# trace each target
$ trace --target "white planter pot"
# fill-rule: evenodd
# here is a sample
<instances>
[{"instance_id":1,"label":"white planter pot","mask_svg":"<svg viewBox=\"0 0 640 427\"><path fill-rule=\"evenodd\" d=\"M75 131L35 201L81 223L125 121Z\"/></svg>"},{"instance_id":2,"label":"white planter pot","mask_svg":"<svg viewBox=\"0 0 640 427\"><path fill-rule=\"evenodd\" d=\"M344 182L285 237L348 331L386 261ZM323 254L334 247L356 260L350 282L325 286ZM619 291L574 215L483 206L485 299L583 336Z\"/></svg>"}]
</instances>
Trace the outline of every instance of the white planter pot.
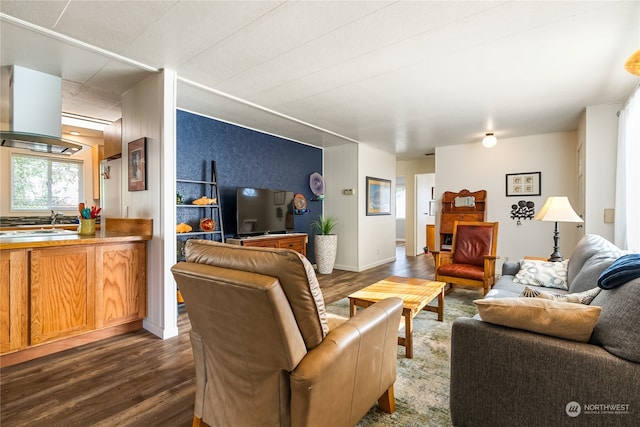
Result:
<instances>
[{"instance_id":1,"label":"white planter pot","mask_svg":"<svg viewBox=\"0 0 640 427\"><path fill-rule=\"evenodd\" d=\"M332 234L330 235L315 235L314 242L315 256L318 273L323 274L329 274L332 272L335 263L337 247L337 234Z\"/></svg>"}]
</instances>

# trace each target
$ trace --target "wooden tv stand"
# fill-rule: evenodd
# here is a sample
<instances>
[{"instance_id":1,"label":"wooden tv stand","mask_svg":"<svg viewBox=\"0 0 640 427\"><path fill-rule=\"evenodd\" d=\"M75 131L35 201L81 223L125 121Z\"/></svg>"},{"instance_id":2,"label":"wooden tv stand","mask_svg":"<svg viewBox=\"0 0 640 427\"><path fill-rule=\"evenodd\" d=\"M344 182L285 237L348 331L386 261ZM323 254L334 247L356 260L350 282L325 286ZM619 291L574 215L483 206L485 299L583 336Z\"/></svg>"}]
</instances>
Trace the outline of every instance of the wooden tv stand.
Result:
<instances>
[{"instance_id":1,"label":"wooden tv stand","mask_svg":"<svg viewBox=\"0 0 640 427\"><path fill-rule=\"evenodd\" d=\"M225 243L240 245L250 247L258 247L281 248L292 249L306 256L306 245L308 241L308 235L305 233L292 233L290 234L282 234L262 235L253 237L241 238L227 238Z\"/></svg>"}]
</instances>

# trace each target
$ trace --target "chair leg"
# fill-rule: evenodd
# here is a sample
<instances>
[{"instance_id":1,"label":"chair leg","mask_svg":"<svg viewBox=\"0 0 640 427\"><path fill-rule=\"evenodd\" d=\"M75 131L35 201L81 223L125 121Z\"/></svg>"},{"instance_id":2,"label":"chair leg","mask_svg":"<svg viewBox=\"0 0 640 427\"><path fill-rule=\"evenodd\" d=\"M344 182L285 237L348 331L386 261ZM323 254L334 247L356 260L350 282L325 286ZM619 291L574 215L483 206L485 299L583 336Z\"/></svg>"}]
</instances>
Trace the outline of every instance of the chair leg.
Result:
<instances>
[{"instance_id":1,"label":"chair leg","mask_svg":"<svg viewBox=\"0 0 640 427\"><path fill-rule=\"evenodd\" d=\"M447 295L451 293L454 289L454 285L451 283L447 283L448 287L446 288L445 289L445 295Z\"/></svg>"},{"instance_id":2,"label":"chair leg","mask_svg":"<svg viewBox=\"0 0 640 427\"><path fill-rule=\"evenodd\" d=\"M390 414L395 412L394 386L392 384L387 391L378 399L378 403L379 407L382 411Z\"/></svg>"},{"instance_id":3,"label":"chair leg","mask_svg":"<svg viewBox=\"0 0 640 427\"><path fill-rule=\"evenodd\" d=\"M203 421L202 420L202 419L194 415L192 426L193 427L208 427L208 424Z\"/></svg>"}]
</instances>

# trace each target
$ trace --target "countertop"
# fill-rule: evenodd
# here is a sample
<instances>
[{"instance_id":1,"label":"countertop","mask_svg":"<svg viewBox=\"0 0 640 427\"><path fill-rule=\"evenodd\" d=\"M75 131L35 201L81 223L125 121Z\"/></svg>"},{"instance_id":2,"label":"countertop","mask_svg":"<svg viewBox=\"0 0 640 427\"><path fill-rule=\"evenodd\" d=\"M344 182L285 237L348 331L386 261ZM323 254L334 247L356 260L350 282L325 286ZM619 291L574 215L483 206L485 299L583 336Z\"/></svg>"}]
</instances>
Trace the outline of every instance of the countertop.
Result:
<instances>
[{"instance_id":1,"label":"countertop","mask_svg":"<svg viewBox=\"0 0 640 427\"><path fill-rule=\"evenodd\" d=\"M151 240L152 235L137 235L133 233L114 231L96 230L96 234L92 236L88 236L75 234L47 236L45 235L31 235L28 237L0 237L0 249L17 249L43 247L68 246L94 244L141 241Z\"/></svg>"},{"instance_id":2,"label":"countertop","mask_svg":"<svg viewBox=\"0 0 640 427\"><path fill-rule=\"evenodd\" d=\"M152 239L153 228L151 219L135 218L104 218L104 223L97 226L95 235L90 236L77 234L51 235L36 234L28 236L15 237L7 236L0 236L0 250L17 249L83 245L89 245L124 242L147 241ZM2 230L11 230L42 229L61 228L73 230L77 230L77 224L56 224L56 227L38 225L14 227L3 227Z\"/></svg>"}]
</instances>

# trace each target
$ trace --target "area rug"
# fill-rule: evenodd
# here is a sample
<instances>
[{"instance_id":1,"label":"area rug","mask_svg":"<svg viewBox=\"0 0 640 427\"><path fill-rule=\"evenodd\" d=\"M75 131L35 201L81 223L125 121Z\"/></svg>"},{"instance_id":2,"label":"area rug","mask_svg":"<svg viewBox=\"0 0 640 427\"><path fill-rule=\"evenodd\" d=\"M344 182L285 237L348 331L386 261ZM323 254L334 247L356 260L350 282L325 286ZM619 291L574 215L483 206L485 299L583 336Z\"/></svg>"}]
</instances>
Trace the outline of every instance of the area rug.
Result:
<instances>
[{"instance_id":1,"label":"area rug","mask_svg":"<svg viewBox=\"0 0 640 427\"><path fill-rule=\"evenodd\" d=\"M473 289L457 288L445 297L444 322L438 322L436 313L425 311L420 312L414 319L414 350L412 359L406 359L404 347L398 346L397 379L394 388L396 404L396 411L393 415L380 412L375 405L356 427L387 426L418 427L434 426L434 427L452 426L449 411L450 349L451 324L457 317L471 317L477 313L472 301L482 297L482 293ZM349 309L348 299L344 298L326 307L328 312L348 317Z\"/></svg>"}]
</instances>

